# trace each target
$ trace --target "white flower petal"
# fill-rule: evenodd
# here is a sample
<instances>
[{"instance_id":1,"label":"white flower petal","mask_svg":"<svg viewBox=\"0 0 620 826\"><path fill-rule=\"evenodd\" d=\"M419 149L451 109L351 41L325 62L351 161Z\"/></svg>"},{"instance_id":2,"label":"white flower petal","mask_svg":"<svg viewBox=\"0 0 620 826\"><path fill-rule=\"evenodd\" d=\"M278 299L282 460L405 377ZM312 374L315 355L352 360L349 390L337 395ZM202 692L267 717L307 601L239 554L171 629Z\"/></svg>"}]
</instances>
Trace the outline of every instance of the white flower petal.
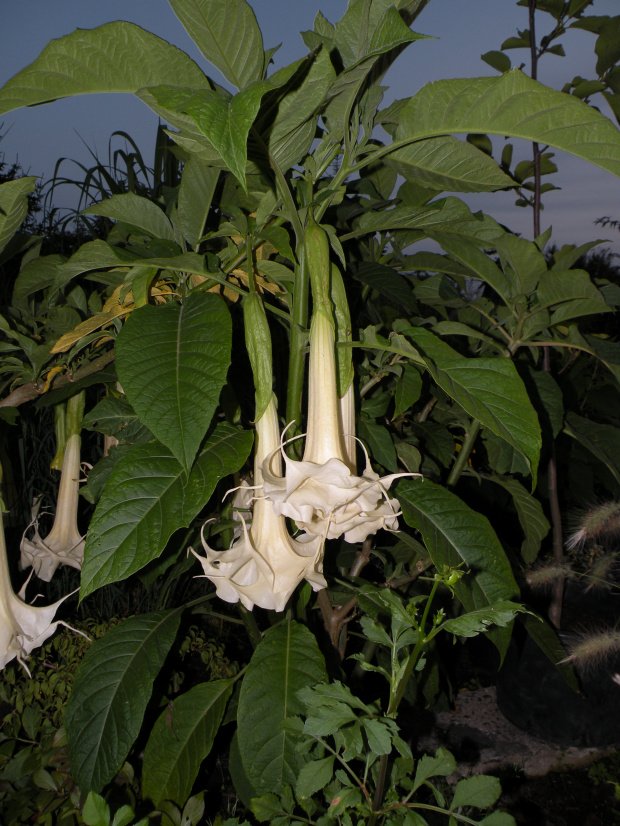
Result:
<instances>
[{"instance_id":1,"label":"white flower petal","mask_svg":"<svg viewBox=\"0 0 620 826\"><path fill-rule=\"evenodd\" d=\"M16 658L28 671L25 661L31 651L43 644L55 631L59 624L67 625L61 621L52 622L58 608L71 593L51 605L41 607L28 604L24 601L26 587L30 577L22 587L18 595L14 594L10 581L3 527L0 515L0 669L4 668L8 662Z\"/></svg>"},{"instance_id":2,"label":"white flower petal","mask_svg":"<svg viewBox=\"0 0 620 826\"><path fill-rule=\"evenodd\" d=\"M202 566L204 575L214 583L218 596L228 602L240 601L250 610L256 606L281 612L301 580L307 579L315 590L327 586L322 574L323 539L317 536L294 539L288 533L284 517L276 514L272 502L262 497L254 500L252 525L248 528L242 519L243 533L235 538L229 550L219 551L210 548L203 537L202 543L207 556L203 557L195 553ZM279 429L275 402L273 398L261 419L256 423L257 443L255 458L255 483L260 486L262 479L261 469L263 462L279 443ZM278 457L273 463L277 470L279 463Z\"/></svg>"}]
</instances>

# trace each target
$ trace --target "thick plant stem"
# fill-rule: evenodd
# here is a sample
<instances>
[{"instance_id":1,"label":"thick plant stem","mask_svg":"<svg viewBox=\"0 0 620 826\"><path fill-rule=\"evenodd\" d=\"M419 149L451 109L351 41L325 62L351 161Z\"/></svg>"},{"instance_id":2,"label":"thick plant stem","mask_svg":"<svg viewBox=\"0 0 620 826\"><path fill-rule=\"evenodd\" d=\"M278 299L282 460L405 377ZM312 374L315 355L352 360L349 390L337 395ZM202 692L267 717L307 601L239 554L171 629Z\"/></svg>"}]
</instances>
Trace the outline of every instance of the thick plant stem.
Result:
<instances>
[{"instance_id":1,"label":"thick plant stem","mask_svg":"<svg viewBox=\"0 0 620 826\"><path fill-rule=\"evenodd\" d=\"M253 650L255 650L262 639L260 630L258 627L254 614L239 602L237 607L250 641Z\"/></svg>"},{"instance_id":2,"label":"thick plant stem","mask_svg":"<svg viewBox=\"0 0 620 826\"><path fill-rule=\"evenodd\" d=\"M554 444L552 444L550 457L547 469L549 502L552 527L552 548L554 562L560 565L564 562L562 517L559 502L559 496L557 480L557 464ZM541 179L540 158L541 154L538 144L533 142L534 177L533 228L534 238L540 237L541 193ZM565 578L561 577L554 586L548 612L549 620L556 628L560 629ZM537 65L539 55L537 51L535 29L535 22L536 0L528 0L530 42L531 74L532 79L537 80ZM551 373L550 349L546 346L544 350L543 368L546 372Z\"/></svg>"},{"instance_id":3,"label":"thick plant stem","mask_svg":"<svg viewBox=\"0 0 620 826\"><path fill-rule=\"evenodd\" d=\"M446 483L448 487L454 487L459 479L462 472L469 459L481 426L480 422L476 420L472 420L470 427L467 433L456 460L452 468Z\"/></svg>"}]
</instances>

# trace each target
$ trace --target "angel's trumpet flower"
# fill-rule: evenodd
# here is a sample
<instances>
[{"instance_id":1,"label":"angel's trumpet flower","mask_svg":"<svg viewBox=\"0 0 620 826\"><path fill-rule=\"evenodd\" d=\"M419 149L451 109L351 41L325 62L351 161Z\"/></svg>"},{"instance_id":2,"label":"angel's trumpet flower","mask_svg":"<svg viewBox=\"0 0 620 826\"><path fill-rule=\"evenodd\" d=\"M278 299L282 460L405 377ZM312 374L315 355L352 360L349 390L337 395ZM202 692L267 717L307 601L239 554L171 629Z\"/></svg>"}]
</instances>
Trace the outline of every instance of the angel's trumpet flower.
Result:
<instances>
[{"instance_id":1,"label":"angel's trumpet flower","mask_svg":"<svg viewBox=\"0 0 620 826\"><path fill-rule=\"evenodd\" d=\"M412 474L392 474L381 478L372 469L366 455L366 467L361 477L356 473L353 391L351 385L342 400L338 399L334 325L328 287L329 259L326 234L314 224L306 241L315 307L311 323L307 431L302 461L295 461L285 454L283 444L269 456L263 465L263 493L274 503L274 512L292 518L300 529L327 539L343 536L350 543L361 542L381 528L398 529L399 500L388 498L387 491L395 479ZM280 459L278 453L284 458L286 469L284 478L274 471L273 462Z\"/></svg>"},{"instance_id":2,"label":"angel's trumpet flower","mask_svg":"<svg viewBox=\"0 0 620 826\"><path fill-rule=\"evenodd\" d=\"M85 540L78 531L77 518L79 495L80 461L81 438L78 432L74 432L65 441L60 482L54 524L48 536L44 540L40 535L38 527L39 499L32 508L32 520L22 538L21 548L20 570L32 566L35 573L40 579L49 582L60 563L80 570L83 562ZM68 412L73 431L78 429L76 422L82 419L83 401L79 399ZM34 527L34 535L30 539L26 535L30 527Z\"/></svg>"},{"instance_id":3,"label":"angel's trumpet flower","mask_svg":"<svg viewBox=\"0 0 620 826\"><path fill-rule=\"evenodd\" d=\"M252 522L250 528L243 521L243 533L235 539L228 550L220 551L211 549L203 539L206 558L195 554L202 564L204 575L214 583L219 597L228 602L240 602L250 610L256 605L263 608L282 611L298 584L305 578L316 591L327 586L322 574L322 559L323 541L321 537L304 535L294 540L288 533L284 517L276 515L272 503L259 495L254 500ZM279 446L279 428L275 400L273 396L264 413L256 423L257 440L254 467L254 481L260 493L263 461Z\"/></svg>"},{"instance_id":4,"label":"angel's trumpet flower","mask_svg":"<svg viewBox=\"0 0 620 826\"><path fill-rule=\"evenodd\" d=\"M25 661L32 650L42 645L55 631L58 625L69 626L62 621L52 621L59 606L70 594L51 605L41 607L30 605L25 602L25 590L30 578L30 576L17 595L13 591L10 580L2 519L0 514L0 669L4 668L15 657L30 675Z\"/></svg>"},{"instance_id":5,"label":"angel's trumpet flower","mask_svg":"<svg viewBox=\"0 0 620 826\"><path fill-rule=\"evenodd\" d=\"M353 432L343 433L342 410L350 409L350 400L345 397L341 406L336 389L334 343L333 329L324 313L316 313L312 321L310 341L308 424L303 460L298 462L287 456L282 447L268 457L263 466L263 492L273 503L275 513L291 517L300 529L327 539L343 536L348 543L361 542L382 528L398 529L399 500L388 498L387 491L394 480L407 474L394 474L381 478L373 471L368 462L361 477L355 474L354 453L346 444L354 436ZM274 472L274 462L279 462L280 453L284 459L286 470L284 479ZM353 422L351 416L347 424L352 432Z\"/></svg>"}]
</instances>

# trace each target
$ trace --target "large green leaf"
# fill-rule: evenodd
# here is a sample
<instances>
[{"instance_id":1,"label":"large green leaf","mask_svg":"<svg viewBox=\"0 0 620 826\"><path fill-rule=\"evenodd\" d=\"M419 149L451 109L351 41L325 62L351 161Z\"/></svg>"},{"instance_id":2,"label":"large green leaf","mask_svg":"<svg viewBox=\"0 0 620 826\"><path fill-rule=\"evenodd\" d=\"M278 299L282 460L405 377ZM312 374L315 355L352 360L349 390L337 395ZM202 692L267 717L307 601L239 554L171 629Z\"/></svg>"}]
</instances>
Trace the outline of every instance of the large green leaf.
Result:
<instances>
[{"instance_id":1,"label":"large green leaf","mask_svg":"<svg viewBox=\"0 0 620 826\"><path fill-rule=\"evenodd\" d=\"M598 423L572 412L568 412L565 421L565 431L583 445L588 451L605 465L619 484L620 482L620 429L612 425Z\"/></svg>"},{"instance_id":2,"label":"large green leaf","mask_svg":"<svg viewBox=\"0 0 620 826\"><path fill-rule=\"evenodd\" d=\"M435 241L458 262L464 265L470 270L472 275L479 278L495 290L498 295L506 300L511 294L511 286L506 276L496 264L480 249L478 244L473 239L453 233L439 231L437 232L429 232L428 236Z\"/></svg>"},{"instance_id":3,"label":"large green leaf","mask_svg":"<svg viewBox=\"0 0 620 826\"><path fill-rule=\"evenodd\" d=\"M163 305L144 305L131 314L116 342L116 364L118 376L125 393L141 420L176 457L186 469L190 467L213 417L230 363L231 339L231 320L225 302L216 294L193 291L181 305L174 302Z\"/></svg>"},{"instance_id":4,"label":"large green leaf","mask_svg":"<svg viewBox=\"0 0 620 826\"><path fill-rule=\"evenodd\" d=\"M518 595L518 588L508 560L498 538L486 517L474 511L452 492L426 479L413 479L398 483L397 494L405 521L411 527L419 530L433 562L439 568L445 565L461 568L468 572L455 586L456 596L468 612L507 600L511 600ZM488 632L503 657L510 638L510 629L496 629Z\"/></svg>"},{"instance_id":5,"label":"large green leaf","mask_svg":"<svg viewBox=\"0 0 620 826\"><path fill-rule=\"evenodd\" d=\"M539 305L554 309L550 321L551 325L564 322L570 319L582 317L587 315L611 312L612 308L607 305L603 295L600 291L592 282L589 274L583 270L551 270L544 275L538 287L537 296Z\"/></svg>"},{"instance_id":6,"label":"large green leaf","mask_svg":"<svg viewBox=\"0 0 620 826\"><path fill-rule=\"evenodd\" d=\"M426 236L431 232L442 232L450 234L463 235L489 243L503 233L502 228L489 216L472 213L462 201L455 197L449 196L424 205L403 203L393 208L374 211L367 210L355 222L355 229L341 237L341 241L375 231L404 229L410 231L400 246L404 247L418 239Z\"/></svg>"},{"instance_id":7,"label":"large green leaf","mask_svg":"<svg viewBox=\"0 0 620 826\"><path fill-rule=\"evenodd\" d=\"M521 555L525 563L530 564L535 560L539 553L542 541L550 529L550 524L544 514L541 503L520 484L517 480L506 477L489 476L484 479L500 485L511 495L524 536L521 548Z\"/></svg>"},{"instance_id":8,"label":"large green leaf","mask_svg":"<svg viewBox=\"0 0 620 826\"><path fill-rule=\"evenodd\" d=\"M280 791L284 785L295 785L299 771L308 758L296 749L294 739L281 725L287 718L304 712L304 705L296 694L301 688L314 686L327 680L324 660L315 638L307 628L289 620L267 632L254 653L242 685L238 710L238 745L246 775L258 794Z\"/></svg>"},{"instance_id":9,"label":"large green leaf","mask_svg":"<svg viewBox=\"0 0 620 826\"><path fill-rule=\"evenodd\" d=\"M322 49L316 56L301 83L286 93L279 104L275 117L269 127L268 142L270 152L273 158L283 172L287 170L301 159L309 150L316 133L315 113L324 101L328 91L336 76L328 52Z\"/></svg>"},{"instance_id":10,"label":"large green leaf","mask_svg":"<svg viewBox=\"0 0 620 826\"><path fill-rule=\"evenodd\" d=\"M92 518L87 536L81 582L81 598L103 585L121 580L138 571L161 554L173 532L181 527L187 527L208 501L218 481L241 467L252 447L253 434L222 423L217 426L188 476L181 465L168 449L159 443L150 443L137 446L116 465Z\"/></svg>"},{"instance_id":11,"label":"large green leaf","mask_svg":"<svg viewBox=\"0 0 620 826\"><path fill-rule=\"evenodd\" d=\"M193 154L185 163L179 189L177 219L185 240L196 250L203 232L220 171Z\"/></svg>"},{"instance_id":12,"label":"large green leaf","mask_svg":"<svg viewBox=\"0 0 620 826\"><path fill-rule=\"evenodd\" d=\"M531 469L533 485L535 484L542 440L539 422L524 385L514 365L510 360L497 358L455 359L439 359L436 351L429 349L429 332L420 328L408 328L403 331L414 343L423 355L427 355L434 361L427 361L427 365L437 384L466 410L471 416L510 444L526 458Z\"/></svg>"},{"instance_id":13,"label":"large green leaf","mask_svg":"<svg viewBox=\"0 0 620 826\"><path fill-rule=\"evenodd\" d=\"M469 142L459 140L452 136L446 136L417 141L392 152L385 160L407 179L426 187L442 191L465 192L493 191L514 186L513 180L502 171L492 157L479 150Z\"/></svg>"},{"instance_id":14,"label":"large green leaf","mask_svg":"<svg viewBox=\"0 0 620 826\"><path fill-rule=\"evenodd\" d=\"M506 233L495 240L494 245L499 255L503 270L511 282L511 296L528 295L534 292L540 280L547 272L547 262L535 243L520 237Z\"/></svg>"},{"instance_id":15,"label":"large green leaf","mask_svg":"<svg viewBox=\"0 0 620 826\"><path fill-rule=\"evenodd\" d=\"M173 10L206 59L214 66L238 89L242 89L251 82L263 78L265 63L262 35L252 8L245 0L169 0Z\"/></svg>"},{"instance_id":16,"label":"large green leaf","mask_svg":"<svg viewBox=\"0 0 620 826\"><path fill-rule=\"evenodd\" d=\"M4 249L11 238L18 229L26 217L28 210L28 194L34 191L37 178L33 177L23 177L15 180L7 181L0 185L0 252Z\"/></svg>"},{"instance_id":17,"label":"large green leaf","mask_svg":"<svg viewBox=\"0 0 620 826\"><path fill-rule=\"evenodd\" d=\"M115 195L85 209L82 214L91 214L103 216L125 223L132 227L145 232L155 238L162 238L174 242L175 238L173 227L163 210L152 201L145 197L141 197L132 192Z\"/></svg>"},{"instance_id":18,"label":"large green leaf","mask_svg":"<svg viewBox=\"0 0 620 826\"><path fill-rule=\"evenodd\" d=\"M183 52L160 38L128 22L119 21L105 24L92 30L78 29L71 34L51 41L43 50L36 60L8 81L0 91L0 114L17 108L51 101L58 98L98 92L122 92L133 93L144 87L166 84L190 86L197 88L209 88L209 82L197 65Z\"/></svg>"},{"instance_id":19,"label":"large green leaf","mask_svg":"<svg viewBox=\"0 0 620 826\"><path fill-rule=\"evenodd\" d=\"M90 647L78 669L64 718L72 774L84 795L90 790L100 791L121 769L129 750L140 731L145 710L152 692L152 686L176 635L180 619L178 610L131 617L109 631Z\"/></svg>"},{"instance_id":20,"label":"large green leaf","mask_svg":"<svg viewBox=\"0 0 620 826\"><path fill-rule=\"evenodd\" d=\"M351 265L350 270L353 277L376 290L382 295L391 300L399 309L411 312L415 311L416 304L411 283L391 267L373 261L366 261Z\"/></svg>"},{"instance_id":21,"label":"large green leaf","mask_svg":"<svg viewBox=\"0 0 620 826\"><path fill-rule=\"evenodd\" d=\"M246 189L245 170L247 158L247 138L260 106L263 95L272 88L271 83L258 81L229 99L214 91L166 86L150 88L149 92L160 106L167 110L176 111L189 116L240 182Z\"/></svg>"},{"instance_id":22,"label":"large green leaf","mask_svg":"<svg viewBox=\"0 0 620 826\"><path fill-rule=\"evenodd\" d=\"M157 807L162 800L170 800L182 808L190 794L201 764L211 749L235 681L228 679L198 684L170 703L157 720L145 748L142 775L143 796L150 799Z\"/></svg>"},{"instance_id":23,"label":"large green leaf","mask_svg":"<svg viewBox=\"0 0 620 826\"><path fill-rule=\"evenodd\" d=\"M125 397L118 398L110 395L104 398L83 417L81 424L82 428L93 430L116 438L122 443L134 443L152 440L153 436L140 420Z\"/></svg>"},{"instance_id":24,"label":"large green leaf","mask_svg":"<svg viewBox=\"0 0 620 826\"><path fill-rule=\"evenodd\" d=\"M469 79L443 80L428 84L398 109L398 124L394 137L395 150L408 143L440 135L460 133L482 133L514 137L555 147L580 157L620 176L620 130L597 110L573 96L552 90L529 78L519 70L513 70L498 77Z\"/></svg>"}]
</instances>

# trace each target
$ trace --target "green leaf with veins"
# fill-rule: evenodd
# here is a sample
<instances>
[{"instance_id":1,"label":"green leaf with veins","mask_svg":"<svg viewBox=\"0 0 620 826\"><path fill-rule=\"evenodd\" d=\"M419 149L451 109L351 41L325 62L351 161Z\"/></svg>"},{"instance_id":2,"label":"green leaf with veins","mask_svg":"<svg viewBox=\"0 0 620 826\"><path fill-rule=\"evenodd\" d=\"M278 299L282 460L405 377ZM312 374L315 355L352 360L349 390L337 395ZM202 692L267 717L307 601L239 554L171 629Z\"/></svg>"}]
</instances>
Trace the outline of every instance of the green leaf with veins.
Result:
<instances>
[{"instance_id":1,"label":"green leaf with veins","mask_svg":"<svg viewBox=\"0 0 620 826\"><path fill-rule=\"evenodd\" d=\"M93 516L87 536L81 582L81 599L106 584L123 580L160 556L173 532L182 527L187 527L207 503L218 481L242 467L253 445L253 434L222 423L215 428L189 474L167 448L156 442L136 446L116 464Z\"/></svg>"},{"instance_id":2,"label":"green leaf with veins","mask_svg":"<svg viewBox=\"0 0 620 826\"><path fill-rule=\"evenodd\" d=\"M210 88L209 80L187 54L158 37L131 23L118 21L108 23L91 30L79 29L68 35L51 41L34 61L7 82L0 90L0 114L24 106L30 106L61 98L90 93L119 92L136 93L140 88L165 84L189 86L196 88Z\"/></svg>"}]
</instances>

